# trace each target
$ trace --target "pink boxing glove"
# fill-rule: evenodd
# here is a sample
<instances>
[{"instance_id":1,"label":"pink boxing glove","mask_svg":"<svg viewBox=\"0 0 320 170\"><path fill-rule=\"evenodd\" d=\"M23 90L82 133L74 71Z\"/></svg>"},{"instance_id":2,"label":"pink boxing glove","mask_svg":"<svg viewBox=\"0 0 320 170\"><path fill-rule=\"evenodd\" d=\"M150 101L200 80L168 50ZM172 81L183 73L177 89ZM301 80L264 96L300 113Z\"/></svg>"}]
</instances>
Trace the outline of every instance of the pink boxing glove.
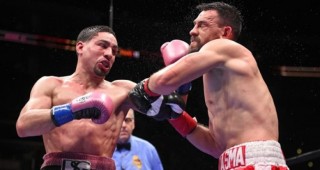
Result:
<instances>
[{"instance_id":1,"label":"pink boxing glove","mask_svg":"<svg viewBox=\"0 0 320 170\"><path fill-rule=\"evenodd\" d=\"M171 64L178 60L179 59L187 54L188 54L189 50L189 45L185 42L181 40L176 39L169 42L167 42L162 45L160 49L161 51L164 62L164 63L166 66Z\"/></svg>"},{"instance_id":2,"label":"pink boxing glove","mask_svg":"<svg viewBox=\"0 0 320 170\"><path fill-rule=\"evenodd\" d=\"M55 106L51 109L51 117L53 122L56 126L60 126L75 119L90 118L91 118L94 123L99 124L103 124L109 119L110 115L113 111L113 103L110 97L109 97L105 94L96 92L92 92L74 99L72 102L67 104Z\"/></svg>"},{"instance_id":3,"label":"pink boxing glove","mask_svg":"<svg viewBox=\"0 0 320 170\"><path fill-rule=\"evenodd\" d=\"M189 45L185 42L181 40L176 39L169 42L167 42L162 45L160 49L162 54L163 59L166 66L171 64L175 62L181 58L182 57L188 54L189 50ZM186 95L190 92L192 87L192 83L190 82L180 86L176 91L178 94L182 95Z\"/></svg>"}]
</instances>

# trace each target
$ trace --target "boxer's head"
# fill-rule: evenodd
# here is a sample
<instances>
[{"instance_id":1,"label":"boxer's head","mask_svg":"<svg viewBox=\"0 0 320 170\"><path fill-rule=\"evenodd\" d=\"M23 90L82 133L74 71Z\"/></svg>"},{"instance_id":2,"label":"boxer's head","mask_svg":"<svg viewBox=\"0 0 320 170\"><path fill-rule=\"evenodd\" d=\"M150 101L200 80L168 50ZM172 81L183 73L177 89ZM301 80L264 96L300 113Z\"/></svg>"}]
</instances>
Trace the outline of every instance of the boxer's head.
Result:
<instances>
[{"instance_id":1,"label":"boxer's head","mask_svg":"<svg viewBox=\"0 0 320 170\"><path fill-rule=\"evenodd\" d=\"M197 6L197 8L200 12L196 19L193 22L194 26L190 32L191 40L190 47L190 51L199 51L202 46L208 42L215 39L224 38L234 40L236 41L240 35L242 29L242 25L243 19L241 14L239 10L233 6L226 3L220 2L215 2L211 3L204 3Z\"/></svg>"},{"instance_id":2,"label":"boxer's head","mask_svg":"<svg viewBox=\"0 0 320 170\"><path fill-rule=\"evenodd\" d=\"M115 37L116 37L115 33L110 27L103 25L97 25L95 26L91 26L83 29L79 34L77 38L77 42L82 41L84 42L89 41L95 36L98 35L99 32L107 32L111 34Z\"/></svg>"}]
</instances>

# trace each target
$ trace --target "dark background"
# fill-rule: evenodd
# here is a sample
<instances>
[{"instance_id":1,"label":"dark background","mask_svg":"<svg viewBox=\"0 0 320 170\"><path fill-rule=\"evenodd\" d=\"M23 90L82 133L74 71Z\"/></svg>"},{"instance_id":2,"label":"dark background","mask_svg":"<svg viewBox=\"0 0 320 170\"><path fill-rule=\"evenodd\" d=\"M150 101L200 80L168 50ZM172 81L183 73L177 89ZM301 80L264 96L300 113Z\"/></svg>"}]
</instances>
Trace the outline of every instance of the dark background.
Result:
<instances>
[{"instance_id":1,"label":"dark background","mask_svg":"<svg viewBox=\"0 0 320 170\"><path fill-rule=\"evenodd\" d=\"M267 84L274 98L278 112L280 131L280 142L286 157L291 158L318 150L320 141L319 125L320 101L320 77L301 77L281 76L277 67L282 66L311 67L320 67L319 21L320 11L315 1L253 1L226 1L236 6L242 11L245 21L244 30L239 42L249 48L255 56ZM28 170L39 169L44 151L41 137L19 138L15 130L15 122L21 109L28 98L31 87L38 78L45 75L68 75L74 72L76 61L76 56L74 51L45 47L46 41L37 45L9 41L2 38L0 42L0 53L1 59L0 70L2 74L2 89L0 129L2 136L0 140L0 169L7 170ZM134 50L142 52L140 58L132 58L119 56L110 74L107 79L111 81L117 79L127 79L138 82L163 66L162 60L159 54L159 47L166 41L177 39L188 41L193 19L192 10L196 4L211 1L199 0L195 1L179 0L114 0L113 5L113 13L112 22L121 48ZM23 0L0 1L0 32L15 32L19 34L42 35L74 40L83 27L99 24L110 24L110 0L81 0L73 1ZM166 170L189 169L217 169L217 160L199 151L175 132L173 128L165 122L158 122L137 114L135 135L147 139L156 146ZM207 124L208 120L203 98L202 81L200 77L193 82L193 89L190 95L187 110L192 115L197 117L200 123ZM295 162L290 161L290 169L297 170L320 169L320 163L316 153Z\"/></svg>"}]
</instances>

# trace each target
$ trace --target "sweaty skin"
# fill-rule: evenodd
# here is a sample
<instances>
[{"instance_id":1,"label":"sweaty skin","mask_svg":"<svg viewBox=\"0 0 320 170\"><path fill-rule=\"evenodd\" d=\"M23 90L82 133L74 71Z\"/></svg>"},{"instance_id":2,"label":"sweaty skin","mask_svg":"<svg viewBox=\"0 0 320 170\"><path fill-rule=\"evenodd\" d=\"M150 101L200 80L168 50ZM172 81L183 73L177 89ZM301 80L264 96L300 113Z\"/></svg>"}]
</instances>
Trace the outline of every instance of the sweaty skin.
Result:
<instances>
[{"instance_id":1,"label":"sweaty skin","mask_svg":"<svg viewBox=\"0 0 320 170\"><path fill-rule=\"evenodd\" d=\"M176 62L153 74L150 78L149 83L149 87L151 91L159 94L168 94L181 85L197 78L203 76L203 84L205 103L208 111L209 123L208 128L198 124L197 128L191 133L186 138L195 146L202 151L217 158L227 149L238 144L246 142L264 140L278 140L278 121L276 109L271 95L267 86L263 79L256 62L251 52L246 48L240 44L232 40L233 36L228 26L221 26L217 24L218 16L217 11L213 10L206 11L202 11L194 21L194 28L190 31L191 39L190 48L191 52L187 55ZM195 113L196 115L205 113Z\"/></svg>"},{"instance_id":2,"label":"sweaty skin","mask_svg":"<svg viewBox=\"0 0 320 170\"><path fill-rule=\"evenodd\" d=\"M112 34L105 32L100 32L92 39L85 42L81 41L77 43L76 48L78 55L78 61L76 70L72 75L60 77L54 76L45 76L39 79L33 87L30 94L30 98L21 111L16 124L17 132L20 137L37 136L42 135L46 153L55 152L77 152L107 157L111 158L119 135L122 123L130 106L128 104L127 98L128 92L137 84L127 80L119 80L111 82L104 79L109 72L115 60L115 56L117 47L117 40ZM71 102L75 98L93 91L98 91L106 94L113 100L113 112L107 122L103 124L94 124L91 119L86 119L74 120L59 127L55 126L51 119L50 111L53 106L59 105Z\"/></svg>"}]
</instances>

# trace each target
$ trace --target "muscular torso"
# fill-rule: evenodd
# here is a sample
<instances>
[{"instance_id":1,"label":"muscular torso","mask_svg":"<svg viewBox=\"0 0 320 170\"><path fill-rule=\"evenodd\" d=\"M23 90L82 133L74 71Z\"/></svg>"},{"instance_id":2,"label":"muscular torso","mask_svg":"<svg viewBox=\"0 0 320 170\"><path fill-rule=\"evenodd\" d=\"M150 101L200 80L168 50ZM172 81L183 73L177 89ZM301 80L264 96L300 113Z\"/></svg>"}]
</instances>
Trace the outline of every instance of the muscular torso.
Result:
<instances>
[{"instance_id":1,"label":"muscular torso","mask_svg":"<svg viewBox=\"0 0 320 170\"><path fill-rule=\"evenodd\" d=\"M127 87L123 87L125 83L111 83L106 81L94 89L84 88L81 85L67 81L63 77L53 91L52 94L52 106L67 103L73 99L94 90L98 90L108 95L112 99L114 111L106 123L102 124L96 124L91 121L91 119L86 119L74 120L52 130L49 133L43 134L43 139L45 147L47 153L52 152L79 152L102 156L111 157L114 150L123 120L127 112L126 98L129 90Z\"/></svg>"},{"instance_id":2,"label":"muscular torso","mask_svg":"<svg viewBox=\"0 0 320 170\"><path fill-rule=\"evenodd\" d=\"M242 59L232 59L226 63L224 67L219 68L215 68L203 75L204 90L206 105L208 109L209 123L209 129L217 145L216 146L220 153L233 146L239 144L246 142L260 140L278 140L278 122L277 115L273 100L253 58L248 57L246 62L242 62Z\"/></svg>"}]
</instances>

